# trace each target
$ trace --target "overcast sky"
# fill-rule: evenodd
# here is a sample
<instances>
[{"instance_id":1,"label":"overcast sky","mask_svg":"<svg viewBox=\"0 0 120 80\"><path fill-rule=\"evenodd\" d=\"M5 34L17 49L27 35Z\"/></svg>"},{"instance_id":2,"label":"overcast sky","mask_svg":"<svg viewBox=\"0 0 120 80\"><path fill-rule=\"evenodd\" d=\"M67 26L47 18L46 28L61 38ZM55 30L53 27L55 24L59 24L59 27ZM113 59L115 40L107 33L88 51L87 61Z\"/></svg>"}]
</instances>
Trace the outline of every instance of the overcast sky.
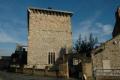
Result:
<instances>
[{"instance_id":1,"label":"overcast sky","mask_svg":"<svg viewBox=\"0 0 120 80\"><path fill-rule=\"evenodd\" d=\"M18 43L23 44L27 44L27 8L32 7L46 8L51 7L54 9L69 11L73 12L74 14L72 17L72 23L73 41L74 41L77 39L79 34L81 34L83 36L87 36L91 33L95 34L93 35L97 37L98 37L99 42L103 42L112 38L111 34L115 23L115 13L116 9L120 4L120 0L0 0L0 56L3 55L10 55L14 50L17 42Z\"/></svg>"}]
</instances>

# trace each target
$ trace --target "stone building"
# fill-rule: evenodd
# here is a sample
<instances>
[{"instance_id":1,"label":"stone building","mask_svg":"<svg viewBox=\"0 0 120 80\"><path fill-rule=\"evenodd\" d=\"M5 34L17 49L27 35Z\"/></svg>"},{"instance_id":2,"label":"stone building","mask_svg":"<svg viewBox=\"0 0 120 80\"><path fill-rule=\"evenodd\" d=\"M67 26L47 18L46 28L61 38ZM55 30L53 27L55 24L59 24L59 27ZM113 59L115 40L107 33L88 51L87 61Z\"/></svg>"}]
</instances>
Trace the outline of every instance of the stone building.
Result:
<instances>
[{"instance_id":1,"label":"stone building","mask_svg":"<svg viewBox=\"0 0 120 80\"><path fill-rule=\"evenodd\" d=\"M58 61L61 55L69 53L69 50L72 46L72 38L71 23L71 19L72 13L67 11L63 11L51 9L35 8L29 8L28 11L28 49L27 64L29 68L32 68L34 65L36 69L45 69L46 67L53 68L51 67L56 66L59 61Z\"/></svg>"},{"instance_id":2,"label":"stone building","mask_svg":"<svg viewBox=\"0 0 120 80\"><path fill-rule=\"evenodd\" d=\"M118 80L120 79L120 8L118 8L115 15L116 15L116 21L115 26L113 32L113 37L112 39L107 41L104 43L98 48L93 51L92 57L93 63L92 61L93 67L94 76L96 77L96 80L106 80L106 79L108 80L108 78L111 80L115 80L115 78Z\"/></svg>"},{"instance_id":3,"label":"stone building","mask_svg":"<svg viewBox=\"0 0 120 80\"><path fill-rule=\"evenodd\" d=\"M0 56L0 70L5 70L9 69L10 65L11 57L9 56Z\"/></svg>"}]
</instances>

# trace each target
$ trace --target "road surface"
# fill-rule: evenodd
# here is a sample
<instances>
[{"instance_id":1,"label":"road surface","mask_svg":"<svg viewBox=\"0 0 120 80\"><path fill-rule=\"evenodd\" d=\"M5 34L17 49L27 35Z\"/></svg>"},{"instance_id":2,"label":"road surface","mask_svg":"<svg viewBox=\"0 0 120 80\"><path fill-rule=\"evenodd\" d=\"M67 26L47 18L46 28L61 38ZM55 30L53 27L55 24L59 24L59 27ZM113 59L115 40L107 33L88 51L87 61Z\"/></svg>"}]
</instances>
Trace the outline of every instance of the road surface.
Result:
<instances>
[{"instance_id":1,"label":"road surface","mask_svg":"<svg viewBox=\"0 0 120 80\"><path fill-rule=\"evenodd\" d=\"M76 80L74 79L67 79L59 78L47 77L33 76L23 74L13 73L4 72L0 71L0 80Z\"/></svg>"}]
</instances>

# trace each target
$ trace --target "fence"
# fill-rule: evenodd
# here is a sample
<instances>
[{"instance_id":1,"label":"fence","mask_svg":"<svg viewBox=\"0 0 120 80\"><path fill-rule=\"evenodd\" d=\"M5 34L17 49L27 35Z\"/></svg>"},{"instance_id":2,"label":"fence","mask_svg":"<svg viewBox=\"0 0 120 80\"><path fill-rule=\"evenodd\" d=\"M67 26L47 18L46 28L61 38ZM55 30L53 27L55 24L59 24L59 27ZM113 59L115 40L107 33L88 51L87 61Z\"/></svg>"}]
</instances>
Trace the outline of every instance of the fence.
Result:
<instances>
[{"instance_id":1,"label":"fence","mask_svg":"<svg viewBox=\"0 0 120 80\"><path fill-rule=\"evenodd\" d=\"M94 79L97 80L120 80L120 69L96 69L93 74L94 74Z\"/></svg>"}]
</instances>

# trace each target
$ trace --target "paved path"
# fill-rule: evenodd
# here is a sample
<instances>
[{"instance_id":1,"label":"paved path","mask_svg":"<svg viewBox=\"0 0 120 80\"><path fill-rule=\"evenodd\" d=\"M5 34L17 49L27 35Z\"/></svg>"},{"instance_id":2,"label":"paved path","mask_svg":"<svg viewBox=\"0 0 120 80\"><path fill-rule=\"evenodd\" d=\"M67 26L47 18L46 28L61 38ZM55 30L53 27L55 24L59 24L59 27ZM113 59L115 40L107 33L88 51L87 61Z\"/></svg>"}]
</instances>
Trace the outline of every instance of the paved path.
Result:
<instances>
[{"instance_id":1,"label":"paved path","mask_svg":"<svg viewBox=\"0 0 120 80\"><path fill-rule=\"evenodd\" d=\"M69 79L57 78L49 77L45 77L33 76L20 74L15 73L1 72L0 70L0 80L76 80L74 79Z\"/></svg>"}]
</instances>

